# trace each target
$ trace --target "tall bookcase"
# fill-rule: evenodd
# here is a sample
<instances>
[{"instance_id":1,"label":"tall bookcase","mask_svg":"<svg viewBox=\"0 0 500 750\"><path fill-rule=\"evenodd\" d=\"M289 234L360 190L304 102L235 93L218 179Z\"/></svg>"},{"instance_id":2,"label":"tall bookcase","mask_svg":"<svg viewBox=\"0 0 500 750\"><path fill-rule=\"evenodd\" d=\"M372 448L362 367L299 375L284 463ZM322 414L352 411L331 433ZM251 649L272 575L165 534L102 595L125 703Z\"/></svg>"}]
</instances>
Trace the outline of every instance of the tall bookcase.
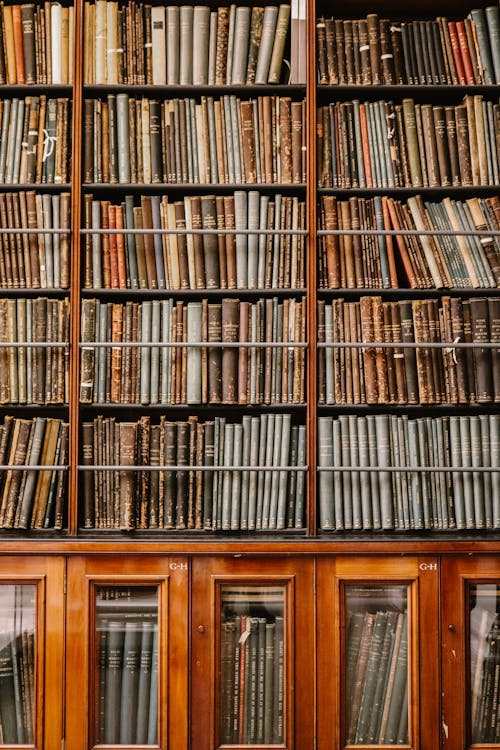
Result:
<instances>
[{"instance_id":1,"label":"tall bookcase","mask_svg":"<svg viewBox=\"0 0 500 750\"><path fill-rule=\"evenodd\" d=\"M449 197L458 201L498 196L498 178L488 184L368 187L341 181L331 187L323 184L324 170L318 143L324 144L322 109L337 101L339 113L350 102L372 103L391 100L396 107L411 98L418 105L458 107L466 94L499 104L500 84L319 84L318 26L324 18L366 19L367 13L398 22L435 18L437 13L463 20L471 6L443 2L436 8L428 3L401 8L390 0L374 4L361 0L343 9L317 0L297 0L285 45L285 59L294 51L304 73L303 83L283 84L284 68L276 84L91 83L88 78L94 56L97 80L101 81L103 58L89 50L84 1L76 0L68 40L74 39L72 84L8 84L0 86L1 99L40 96L71 99L68 183L0 184L0 191L71 194L69 288L2 288L0 297L70 299L66 403L0 405L2 415L61 418L69 424L65 501L61 530L50 517L47 528L1 529L0 580L6 611L1 630L9 644L1 651L6 677L0 682L0 722L6 722L5 705L24 716L16 728L4 728L5 746L21 744L9 733L48 750L65 740L68 750L102 745L151 745L182 750L215 750L216 747L280 747L289 750L392 744L421 749L495 746L495 648L499 649L500 553L499 522L455 524L460 482L466 476L471 504L480 496L480 506L499 493L486 455L464 457L446 426L472 417L480 434L487 417L491 444L498 440L499 403L492 397L482 404L468 397L457 403L422 398L380 399L379 404L344 394L337 403L327 397L327 357L343 357L341 368L345 380L347 356L361 371L360 388L374 386L366 365L372 353L375 378L380 383L379 352L413 353L417 339L396 340L393 328L362 336L363 311L355 305L429 301L435 312L448 296L462 301L500 298L497 286L464 284L456 288L430 282L426 288L411 288L393 216L380 218L373 198L405 202L417 195L435 204ZM268 260L279 245L285 260L294 251L304 283L285 281L276 288L271 270L266 288L196 283L195 252L209 252L203 243L214 234L227 251L242 223L232 222L231 207L191 224L192 247L185 249L189 281L178 288L156 289L152 283L88 284L87 262L104 263L104 241L123 251L123 265L115 273L131 275L129 241L133 234L107 234L111 225L101 202L118 207L112 211L138 228L142 220L142 196L192 206L188 198L259 194L259 210L283 195L283 223L247 216L243 237L256 250L263 235L268 243L260 256ZM168 173L175 143L164 145L164 179L134 182L127 171L135 143L133 135L128 146L100 138L114 116L117 134L124 134L131 122L130 100L148 98L145 118L167 109L171 131L182 111L191 116L190 143L200 148L214 100L225 102L229 112L217 134L226 136L237 107L229 98L269 100L252 108L252 117L262 114L273 96L302 102L300 139L297 110L285 109L272 120L279 135L291 117L290 153L282 151L297 167L289 180L209 180L214 163L199 161L207 179L187 183ZM132 502L134 477L139 474L130 444L105 454L111 444L111 420L106 428L92 421L99 416L130 425L147 416L155 426L167 422L188 424L196 416L200 425L221 418L241 426L246 447L236 448L235 431L216 456L188 445L182 459L176 451L164 455L164 474L195 521L162 524L137 490L135 510L120 511L120 503ZM285 352L261 359L261 382L279 374L288 398L256 397L254 404L196 395L190 400L181 390L175 404L137 395L133 405L113 399L111 378L119 377L122 385L142 357L148 367L141 372L148 380L153 372L149 351L160 356L161 345L182 359L183 376L207 370L199 351L235 353L227 359L216 360L216 374L228 388L228 369L257 367L257 351ZM150 326L126 356L127 347L112 347L115 319L89 330L89 317L100 307L163 302L172 338L157 339ZM332 243L349 257L359 236L369 252L373 271L379 262L383 242L387 258L393 247L393 284L326 283ZM253 304L270 327L259 339L251 338L251 325L243 348L222 343L240 344L241 318L228 319L227 337L202 338L211 321L200 317L224 301L241 301L251 319ZM373 201L360 234L341 234L338 223L325 221L324 197L334 197L339 205L352 199ZM353 160L359 156L365 166L370 158L356 139L357 120L336 120L338 158L343 155L354 176ZM177 233L156 233L157 247L151 238L154 233L135 233L150 240L148 262L175 252L164 244L166 237L179 237L187 215L161 207L162 230L175 226ZM356 336L346 327L328 349L323 308L342 299L352 312ZM96 45L108 34L110 58L125 47L111 33L118 5L101 1L93 19ZM239 511L233 523L234 493L255 482L255 513L269 503L267 523ZM82 373L93 376L98 356L110 382L101 382L103 397L82 398ZM147 444L141 461L142 492L149 492L156 472L148 464L163 465ZM204 517L205 476L219 475L221 495ZM489 346L480 349L492 374L498 355L498 322L491 322ZM280 341L276 329L302 303L302 322ZM432 373L432 355L456 338L439 338L439 317L426 351ZM275 436L251 453L251 441L274 419ZM103 182L99 149L108 149L108 174L116 169L116 182ZM420 230L420 252L439 253L425 229ZM391 518L378 524L362 513L377 506ZM472 341L472 349L456 347L448 356L459 358L462 351L473 357L484 337ZM420 481L427 466L438 469L423 496ZM372 120L371 140L383 142L383 120ZM429 432L408 432L408 423L428 419ZM123 647L135 625L143 641ZM263 161L267 142L264 124L258 134ZM192 312L203 321L192 329L186 316ZM138 28L151 22L151 12L139 15ZM133 682L133 663L146 683ZM434 440L434 449L421 461L427 442ZM131 36L130 19L123 16L123 30ZM241 161L251 160L249 140ZM383 654L383 632L392 633ZM122 650L113 665L113 646ZM170 447L178 449L180 429ZM326 521L331 506L337 520ZM199 340L219 346L196 347ZM412 439L422 441L414 454Z\"/></svg>"}]
</instances>

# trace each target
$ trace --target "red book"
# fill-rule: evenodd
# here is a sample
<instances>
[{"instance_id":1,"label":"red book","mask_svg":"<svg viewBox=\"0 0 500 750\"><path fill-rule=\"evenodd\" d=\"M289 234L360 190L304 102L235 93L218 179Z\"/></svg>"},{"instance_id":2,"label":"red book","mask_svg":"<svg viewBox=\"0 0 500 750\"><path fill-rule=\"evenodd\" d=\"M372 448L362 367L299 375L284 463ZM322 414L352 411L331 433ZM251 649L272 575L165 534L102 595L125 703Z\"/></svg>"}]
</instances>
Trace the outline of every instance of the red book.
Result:
<instances>
[{"instance_id":1,"label":"red book","mask_svg":"<svg viewBox=\"0 0 500 750\"><path fill-rule=\"evenodd\" d=\"M465 73L460 47L456 22L448 22L448 26L455 65L459 84L462 85L466 85Z\"/></svg>"},{"instance_id":2,"label":"red book","mask_svg":"<svg viewBox=\"0 0 500 750\"><path fill-rule=\"evenodd\" d=\"M459 46L462 59L465 77L468 85L475 85L475 80L472 62L470 54L464 21L458 21L456 24Z\"/></svg>"}]
</instances>

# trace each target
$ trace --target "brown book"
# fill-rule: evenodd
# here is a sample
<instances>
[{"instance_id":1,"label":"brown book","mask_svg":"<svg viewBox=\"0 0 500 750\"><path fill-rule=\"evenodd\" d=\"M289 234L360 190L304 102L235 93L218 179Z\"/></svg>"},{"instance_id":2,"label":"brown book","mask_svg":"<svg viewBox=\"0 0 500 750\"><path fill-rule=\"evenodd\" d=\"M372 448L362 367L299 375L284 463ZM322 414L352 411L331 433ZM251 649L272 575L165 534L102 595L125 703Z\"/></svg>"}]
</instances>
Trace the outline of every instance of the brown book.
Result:
<instances>
[{"instance_id":1,"label":"brown book","mask_svg":"<svg viewBox=\"0 0 500 750\"><path fill-rule=\"evenodd\" d=\"M303 131L302 106L302 102L291 102L291 180L294 184L298 184L302 182L302 143Z\"/></svg>"},{"instance_id":2,"label":"brown book","mask_svg":"<svg viewBox=\"0 0 500 750\"><path fill-rule=\"evenodd\" d=\"M8 470L5 477L0 514L0 526L4 528L12 528L14 524L14 518L16 513L19 491L24 472L22 471ZM32 420L16 419L8 464L13 465L22 465L26 463L28 442L32 426Z\"/></svg>"},{"instance_id":3,"label":"brown book","mask_svg":"<svg viewBox=\"0 0 500 750\"><path fill-rule=\"evenodd\" d=\"M416 350L408 348L403 348L406 381L407 401L410 405L419 403L418 377L417 373ZM399 303L402 336L401 339L403 343L411 343L415 341L413 315L411 302L402 299Z\"/></svg>"},{"instance_id":4,"label":"brown book","mask_svg":"<svg viewBox=\"0 0 500 750\"><path fill-rule=\"evenodd\" d=\"M217 228L216 197L211 195L201 197L201 220L202 228L208 232L202 236L204 270L206 282L206 288L220 288L219 255L219 247L217 235L210 233Z\"/></svg>"},{"instance_id":5,"label":"brown book","mask_svg":"<svg viewBox=\"0 0 500 750\"><path fill-rule=\"evenodd\" d=\"M392 85L396 83L395 76L394 58L391 44L390 27L390 21L387 19L381 19L379 23L380 27L380 46L381 58L382 78L384 85Z\"/></svg>"},{"instance_id":6,"label":"brown book","mask_svg":"<svg viewBox=\"0 0 500 750\"><path fill-rule=\"evenodd\" d=\"M187 509L189 485L189 472L185 470L177 470L176 475L177 482L176 485L175 510L175 528L180 529L186 528L187 520ZM179 466L187 466L189 461L190 431L189 423L185 422L177 422L177 451L175 463Z\"/></svg>"},{"instance_id":7,"label":"brown book","mask_svg":"<svg viewBox=\"0 0 500 750\"><path fill-rule=\"evenodd\" d=\"M122 359L123 347L113 347L111 350L111 386L110 399L111 403L121 403L121 383ZM123 342L123 306L120 304L113 304L111 312L112 326L112 336L111 340L114 342Z\"/></svg>"},{"instance_id":8,"label":"brown book","mask_svg":"<svg viewBox=\"0 0 500 750\"><path fill-rule=\"evenodd\" d=\"M347 85L354 85L355 81L354 47L353 46L353 24L351 20L343 20L344 40L344 49Z\"/></svg>"},{"instance_id":9,"label":"brown book","mask_svg":"<svg viewBox=\"0 0 500 750\"><path fill-rule=\"evenodd\" d=\"M367 23L369 49L370 55L370 63L372 75L372 83L376 85L382 83L381 54L380 24L377 14L368 14L366 19Z\"/></svg>"},{"instance_id":10,"label":"brown book","mask_svg":"<svg viewBox=\"0 0 500 750\"><path fill-rule=\"evenodd\" d=\"M250 350L245 347L239 349L238 358L238 403L245 404L249 402L249 385L248 380L249 362L248 357ZM249 342L249 316L251 305L247 302L240 302L239 311L239 335L238 340L242 342Z\"/></svg>"},{"instance_id":11,"label":"brown book","mask_svg":"<svg viewBox=\"0 0 500 750\"><path fill-rule=\"evenodd\" d=\"M279 135L280 139L279 154L279 162L280 168L278 181L282 183L287 184L292 182L292 134L291 130L292 126L291 115L291 99L288 97L279 97Z\"/></svg>"},{"instance_id":12,"label":"brown book","mask_svg":"<svg viewBox=\"0 0 500 750\"><path fill-rule=\"evenodd\" d=\"M220 288L224 289L228 288L227 248L226 235L222 234L217 235L218 257ZM219 195L215 197L217 228L220 229L225 229L226 225L225 220L224 197Z\"/></svg>"},{"instance_id":13,"label":"brown book","mask_svg":"<svg viewBox=\"0 0 500 750\"><path fill-rule=\"evenodd\" d=\"M376 358L375 348L373 344L375 341L373 308L373 297L362 297L360 302L362 341L372 345L363 349L364 371L365 377L366 399L367 404L379 404Z\"/></svg>"},{"instance_id":14,"label":"brown book","mask_svg":"<svg viewBox=\"0 0 500 750\"><path fill-rule=\"evenodd\" d=\"M319 80L319 84L329 84L329 79L327 63L326 32L325 20L322 18L318 20L316 27L316 37Z\"/></svg>"},{"instance_id":15,"label":"brown book","mask_svg":"<svg viewBox=\"0 0 500 750\"><path fill-rule=\"evenodd\" d=\"M181 234L177 234L177 245L180 280L181 289L190 289L189 274L189 265L188 261L186 235ZM186 225L184 201L177 201L174 203L175 215L176 229L185 229Z\"/></svg>"},{"instance_id":16,"label":"brown book","mask_svg":"<svg viewBox=\"0 0 500 750\"><path fill-rule=\"evenodd\" d=\"M243 182L247 184L255 184L257 180L256 165L255 138L255 128L253 103L250 101L240 101L241 130L240 134L242 147L242 170Z\"/></svg>"},{"instance_id":17,"label":"brown book","mask_svg":"<svg viewBox=\"0 0 500 750\"><path fill-rule=\"evenodd\" d=\"M209 403L220 403L222 398L222 350L219 348L210 348L209 346L207 359L208 377L208 399ZM222 342L222 312L221 305L217 303L208 305L208 333L207 338L209 342Z\"/></svg>"},{"instance_id":18,"label":"brown book","mask_svg":"<svg viewBox=\"0 0 500 750\"><path fill-rule=\"evenodd\" d=\"M416 349L416 360L418 383L418 390L421 403L434 403L434 385L432 367L432 359L430 349L424 346ZM426 300L414 300L412 304L415 342L428 342L430 338Z\"/></svg>"},{"instance_id":19,"label":"brown book","mask_svg":"<svg viewBox=\"0 0 500 750\"><path fill-rule=\"evenodd\" d=\"M469 49L465 25L465 21L456 21L456 31L458 39L459 50L462 62L463 72L465 79L465 84L470 85L474 85L476 82L472 63L471 54Z\"/></svg>"},{"instance_id":20,"label":"brown book","mask_svg":"<svg viewBox=\"0 0 500 750\"><path fill-rule=\"evenodd\" d=\"M216 71L215 84L218 86L227 84L227 55L229 24L229 7L225 6L217 8L217 34L216 57Z\"/></svg>"},{"instance_id":21,"label":"brown book","mask_svg":"<svg viewBox=\"0 0 500 750\"><path fill-rule=\"evenodd\" d=\"M20 5L21 11L22 35L22 47L24 59L24 66L25 80L26 84L36 84L36 78L35 31L35 6L31 3Z\"/></svg>"},{"instance_id":22,"label":"brown book","mask_svg":"<svg viewBox=\"0 0 500 750\"><path fill-rule=\"evenodd\" d=\"M325 27L325 36L327 60L328 79L327 83L334 85L338 83L337 51L336 49L335 34L335 25L333 19L324 19Z\"/></svg>"},{"instance_id":23,"label":"brown book","mask_svg":"<svg viewBox=\"0 0 500 750\"><path fill-rule=\"evenodd\" d=\"M246 80L246 84L250 85L255 83L257 62L262 35L264 11L263 7L252 7L250 27L250 35L247 66Z\"/></svg>"},{"instance_id":24,"label":"brown book","mask_svg":"<svg viewBox=\"0 0 500 750\"><path fill-rule=\"evenodd\" d=\"M144 242L144 249L146 265L147 281L147 288L154 289L158 289L158 279L156 266L154 242L154 238L152 234L143 234ZM141 196L142 218L142 224L143 228L153 228L151 197L147 196Z\"/></svg>"},{"instance_id":25,"label":"brown book","mask_svg":"<svg viewBox=\"0 0 500 750\"><path fill-rule=\"evenodd\" d=\"M461 181L461 186L468 186L473 185L473 178L471 154L469 139L469 126L467 112L467 107L464 105L460 105L455 108L456 128L457 146L460 169Z\"/></svg>"},{"instance_id":26,"label":"brown book","mask_svg":"<svg viewBox=\"0 0 500 750\"><path fill-rule=\"evenodd\" d=\"M338 288L340 285L340 256L338 235L326 235L325 240L327 275L329 288ZM336 198L333 196L324 196L322 199L324 214L324 222L325 230L330 231L338 230L338 219Z\"/></svg>"},{"instance_id":27,"label":"brown book","mask_svg":"<svg viewBox=\"0 0 500 750\"><path fill-rule=\"evenodd\" d=\"M489 332L490 342L500 345L500 297L488 298ZM493 401L496 403L500 402L500 348L491 349L491 362L492 380L493 390L492 388Z\"/></svg>"},{"instance_id":28,"label":"brown book","mask_svg":"<svg viewBox=\"0 0 500 750\"><path fill-rule=\"evenodd\" d=\"M44 521L51 483L52 471L40 471L38 477L34 499L31 523L31 528L43 528ZM61 422L57 419L47 419L40 461L40 465L45 465L49 466L54 464Z\"/></svg>"},{"instance_id":29,"label":"brown book","mask_svg":"<svg viewBox=\"0 0 500 750\"><path fill-rule=\"evenodd\" d=\"M132 530L136 527L135 510L135 504L134 500L135 494L136 472L132 471L125 471L121 470L119 473L119 529L126 531ZM128 466L133 466L137 464L136 443L137 445L137 423L127 423L123 422L117 424L118 432L117 436L119 456L119 465Z\"/></svg>"},{"instance_id":30,"label":"brown book","mask_svg":"<svg viewBox=\"0 0 500 750\"><path fill-rule=\"evenodd\" d=\"M457 398L458 403L463 404L468 403L468 381L467 354L464 349L458 348L453 351L456 367L456 376ZM462 303L460 299L453 297L450 300L451 334L451 341L461 342L465 341L464 322L462 307Z\"/></svg>"},{"instance_id":31,"label":"brown book","mask_svg":"<svg viewBox=\"0 0 500 750\"><path fill-rule=\"evenodd\" d=\"M344 28L343 21L335 18L334 23L334 27L336 51L336 57L338 68L338 84L343 85L347 83L346 64L344 42Z\"/></svg>"},{"instance_id":32,"label":"brown book","mask_svg":"<svg viewBox=\"0 0 500 750\"><path fill-rule=\"evenodd\" d=\"M225 238L227 266L227 289L237 289L236 259L236 238L234 234L228 234ZM228 229L235 230L235 215L234 196L224 196L224 204L225 226Z\"/></svg>"},{"instance_id":33,"label":"brown book","mask_svg":"<svg viewBox=\"0 0 500 750\"><path fill-rule=\"evenodd\" d=\"M382 347L376 347L375 351L376 357L376 367L378 391L378 403L381 404L387 403L388 399L388 389L386 355L386 350ZM384 342L383 315L382 301L380 297L376 297L372 298L373 312L374 342Z\"/></svg>"}]
</instances>

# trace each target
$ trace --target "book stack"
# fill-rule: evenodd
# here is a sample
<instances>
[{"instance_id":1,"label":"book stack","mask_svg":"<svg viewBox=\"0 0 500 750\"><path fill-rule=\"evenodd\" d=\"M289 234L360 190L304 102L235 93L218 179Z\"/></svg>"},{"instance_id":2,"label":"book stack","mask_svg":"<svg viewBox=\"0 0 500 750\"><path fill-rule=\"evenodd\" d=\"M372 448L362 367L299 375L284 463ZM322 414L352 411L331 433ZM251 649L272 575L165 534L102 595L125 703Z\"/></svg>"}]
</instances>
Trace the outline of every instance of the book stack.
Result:
<instances>
[{"instance_id":1,"label":"book stack","mask_svg":"<svg viewBox=\"0 0 500 750\"><path fill-rule=\"evenodd\" d=\"M98 599L98 605L101 611L97 629L98 681L98 693L96 701L96 733L100 744L144 745L157 743L158 709L158 640L157 609L133 610L118 598L105 609Z\"/></svg>"},{"instance_id":2,"label":"book stack","mask_svg":"<svg viewBox=\"0 0 500 750\"><path fill-rule=\"evenodd\" d=\"M69 299L60 300L43 298L26 299L18 298L0 298L0 393L0 403L35 404L60 404L68 402L69 380L68 363L69 357L68 346L60 345L69 341ZM47 347L8 347L4 343L32 343L37 342L61 344Z\"/></svg>"},{"instance_id":3,"label":"book stack","mask_svg":"<svg viewBox=\"0 0 500 750\"><path fill-rule=\"evenodd\" d=\"M284 715L284 620L282 616L253 616L249 614L228 615L221 625L221 744L279 744L283 742Z\"/></svg>"},{"instance_id":4,"label":"book stack","mask_svg":"<svg viewBox=\"0 0 500 750\"><path fill-rule=\"evenodd\" d=\"M66 470L45 470L29 469L23 470L7 469L0 472L0 528L5 529L17 528L26 529L61 529L63 524L64 502L66 487ZM6 416L0 429L0 464L15 466L51 466L66 465L68 458L68 435L69 425L58 419L39 417L24 419Z\"/></svg>"},{"instance_id":5,"label":"book stack","mask_svg":"<svg viewBox=\"0 0 500 750\"><path fill-rule=\"evenodd\" d=\"M347 734L349 744L365 744L403 745L408 743L408 626L407 613L391 609L381 610L374 612L354 612L349 618L346 649L346 686Z\"/></svg>"},{"instance_id":6,"label":"book stack","mask_svg":"<svg viewBox=\"0 0 500 750\"><path fill-rule=\"evenodd\" d=\"M128 2L121 6L115 1L98 0L94 3L85 2L85 80L86 84L173 85L231 85L278 84L289 79L289 63L284 67L284 53L290 54L290 5L255 7L235 5L219 7L214 10L202 5L157 6Z\"/></svg>"},{"instance_id":7,"label":"book stack","mask_svg":"<svg viewBox=\"0 0 500 750\"><path fill-rule=\"evenodd\" d=\"M320 527L324 530L500 529L500 474L486 469L499 466L500 420L497 414L410 419L406 416L376 415L362 417L341 415L338 419L319 417L319 469L333 467L331 471L320 471L319 488ZM425 471L425 467L440 467L442 471ZM363 471L363 467L374 467L376 471Z\"/></svg>"},{"instance_id":8,"label":"book stack","mask_svg":"<svg viewBox=\"0 0 500 750\"><path fill-rule=\"evenodd\" d=\"M477 652L471 662L471 704L472 736L473 742L481 744L500 742L500 712L498 702L499 676L498 661L498 654L500 650L500 615L481 608L477 646Z\"/></svg>"},{"instance_id":9,"label":"book stack","mask_svg":"<svg viewBox=\"0 0 500 750\"><path fill-rule=\"evenodd\" d=\"M44 95L23 98L4 99L0 100L0 184L12 185L19 184L59 184L68 182L70 170L69 147L71 116L70 100L66 98L48 98Z\"/></svg>"},{"instance_id":10,"label":"book stack","mask_svg":"<svg viewBox=\"0 0 500 750\"><path fill-rule=\"evenodd\" d=\"M440 299L420 299L385 302L378 296L362 297L359 301L347 302L338 297L329 304L318 301L318 340L333 345L320 351L318 367L319 402L330 404L436 404L500 403L500 369L499 350L481 347L482 343L496 342L500 323L500 297L462 299L443 295ZM402 343L443 343L443 348L412 347L383 348L383 344ZM454 349L452 343L475 343L478 347L471 349ZM367 343L363 348L342 348L342 343Z\"/></svg>"},{"instance_id":11,"label":"book stack","mask_svg":"<svg viewBox=\"0 0 500 750\"><path fill-rule=\"evenodd\" d=\"M301 469L305 462L305 426L292 424L290 414L265 413L257 417L244 416L240 423L228 422L223 416L202 423L197 417L171 423L162 416L158 424L151 424L151 417L144 416L137 422L119 422L99 416L92 422L82 423L82 466L126 466L127 469L83 471L84 528L133 530L138 529L199 529L228 531L297 528L303 528L305 476ZM140 465L169 467L156 471L140 471ZM240 466L269 467L269 470L241 470ZM217 470L189 469L195 467L225 467Z\"/></svg>"},{"instance_id":12,"label":"book stack","mask_svg":"<svg viewBox=\"0 0 500 750\"><path fill-rule=\"evenodd\" d=\"M500 141L498 137L500 105L484 100L481 95L467 95L458 107L416 103L413 99L405 98L400 105L389 101L347 101L332 103L318 110L318 178L320 187L354 188L359 187L371 188L473 186L499 184Z\"/></svg>"},{"instance_id":13,"label":"book stack","mask_svg":"<svg viewBox=\"0 0 500 750\"><path fill-rule=\"evenodd\" d=\"M228 298L219 303L210 303L205 299L196 302L150 301L115 304L87 298L82 303L82 341L80 402L96 403L244 404L303 403L305 386L304 369L304 349L293 345L305 341L305 300L286 299L281 302L276 298L261 299L254 303ZM102 348L87 346L92 341L121 342L158 342L159 346ZM290 344L273 347L218 347L202 346L201 342L225 343ZM162 347L161 343L193 344L182 347Z\"/></svg>"},{"instance_id":14,"label":"book stack","mask_svg":"<svg viewBox=\"0 0 500 750\"><path fill-rule=\"evenodd\" d=\"M466 19L451 21L444 17L438 17L434 20L392 21L371 13L363 19L347 20L320 18L317 24L318 74L320 84L341 85L389 85L400 84L421 85L430 84L467 85L500 83L500 54L498 50L498 40L500 33L500 13L497 5L472 10Z\"/></svg>"},{"instance_id":15,"label":"book stack","mask_svg":"<svg viewBox=\"0 0 500 750\"><path fill-rule=\"evenodd\" d=\"M137 99L126 93L108 95L106 100L88 99L84 100L84 145L83 178L86 183L250 184L299 184L305 182L305 101L293 101L289 96L264 96L244 101L232 94L216 99L211 96L202 96L200 102L196 99L171 99L164 101L145 98Z\"/></svg>"},{"instance_id":16,"label":"book stack","mask_svg":"<svg viewBox=\"0 0 500 750\"><path fill-rule=\"evenodd\" d=\"M304 286L305 238L299 234L243 234L215 234L215 230L296 231L305 229L305 202L296 197L277 194L270 196L257 192L240 190L228 195L184 196L183 200L169 200L168 196L140 196L136 203L133 196L126 196L121 204L115 205L106 200L93 200L92 195L84 195L85 229L174 229L178 234L119 234L85 235L85 288L140 289L245 289L299 288ZM196 234L182 233L183 228L206 232Z\"/></svg>"},{"instance_id":17,"label":"book stack","mask_svg":"<svg viewBox=\"0 0 500 750\"><path fill-rule=\"evenodd\" d=\"M320 227L322 231L352 230L437 231L436 235L407 236L401 235L326 235L320 237L319 280L320 288L396 288L400 287L421 288L482 288L497 287L500 283L500 237L482 236L440 235L439 232L477 232L499 231L500 201L498 196L484 198L472 197L463 201L446 198L440 202L425 201L421 195L409 197L406 202L386 196L367 198L352 197L344 201L330 195L321 197Z\"/></svg>"},{"instance_id":18,"label":"book stack","mask_svg":"<svg viewBox=\"0 0 500 750\"><path fill-rule=\"evenodd\" d=\"M65 7L57 2L46 2L39 7L31 3L9 5L2 3L0 17L0 85L46 84L61 85L73 83L74 11L73 6Z\"/></svg>"},{"instance_id":19,"label":"book stack","mask_svg":"<svg viewBox=\"0 0 500 750\"><path fill-rule=\"evenodd\" d=\"M33 191L0 192L0 229L57 229L68 230L59 234L13 233L0 235L0 286L7 289L30 288L65 288L69 287L70 205L70 194L63 192L55 195L37 194Z\"/></svg>"},{"instance_id":20,"label":"book stack","mask_svg":"<svg viewBox=\"0 0 500 750\"><path fill-rule=\"evenodd\" d=\"M23 745L34 744L34 728L36 699L35 676L36 661L35 634L35 586L27 584L19 585L2 584L0 595L0 733L4 745Z\"/></svg>"}]
</instances>

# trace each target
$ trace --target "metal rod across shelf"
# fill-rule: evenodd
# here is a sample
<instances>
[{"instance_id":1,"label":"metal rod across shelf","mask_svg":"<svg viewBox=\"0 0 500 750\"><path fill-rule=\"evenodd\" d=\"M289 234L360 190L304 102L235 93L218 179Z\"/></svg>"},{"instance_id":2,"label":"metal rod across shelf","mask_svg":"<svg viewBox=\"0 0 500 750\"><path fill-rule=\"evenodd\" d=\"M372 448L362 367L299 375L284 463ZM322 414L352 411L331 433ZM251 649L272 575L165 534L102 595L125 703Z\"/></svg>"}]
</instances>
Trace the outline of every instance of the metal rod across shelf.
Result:
<instances>
[{"instance_id":1,"label":"metal rod across shelf","mask_svg":"<svg viewBox=\"0 0 500 750\"><path fill-rule=\"evenodd\" d=\"M304 472L308 471L308 466L272 466L238 465L234 466L228 465L217 466L191 465L170 465L158 466L146 465L142 466L132 465L79 465L78 469L82 471L147 471L151 472L156 471L204 471L208 472L223 471L270 471L274 472L285 471L297 471Z\"/></svg>"},{"instance_id":2,"label":"metal rod across shelf","mask_svg":"<svg viewBox=\"0 0 500 750\"><path fill-rule=\"evenodd\" d=\"M339 229L335 230L317 230L317 236L418 236L446 236L483 237L487 238L500 237L500 230L494 230L420 230L416 229L412 230L394 229Z\"/></svg>"},{"instance_id":3,"label":"metal rod across shelf","mask_svg":"<svg viewBox=\"0 0 500 750\"><path fill-rule=\"evenodd\" d=\"M11 470L15 471L34 470L43 471L64 470L68 470L70 466L66 465L40 465L35 464L31 465L0 465L0 471Z\"/></svg>"},{"instance_id":4,"label":"metal rod across shelf","mask_svg":"<svg viewBox=\"0 0 500 750\"><path fill-rule=\"evenodd\" d=\"M28 228L20 227L8 228L2 227L0 230L0 235L5 234L46 234L69 235L71 234L71 229L67 228Z\"/></svg>"},{"instance_id":5,"label":"metal rod across shelf","mask_svg":"<svg viewBox=\"0 0 500 750\"><path fill-rule=\"evenodd\" d=\"M406 466L399 467L391 466L318 466L316 471L321 473L342 472L366 472L375 473L388 472L392 473L407 472L411 472L424 473L428 472L449 473L500 473L500 467L457 467L429 466L431 467L417 466L418 467Z\"/></svg>"},{"instance_id":6,"label":"metal rod across shelf","mask_svg":"<svg viewBox=\"0 0 500 750\"><path fill-rule=\"evenodd\" d=\"M335 348L354 349L387 348L393 349L396 348L417 349L424 348L447 349L451 350L456 349L500 349L500 342L400 342L318 342L317 347L323 349Z\"/></svg>"},{"instance_id":7,"label":"metal rod across shelf","mask_svg":"<svg viewBox=\"0 0 500 750\"><path fill-rule=\"evenodd\" d=\"M151 234L170 235L227 235L231 236L244 235L267 235L271 236L278 235L291 236L289 235L308 236L308 230L278 229L227 229L177 228L173 229L157 228L143 228L131 229L119 228L109 229L81 228L80 233L84 235L96 235L107 234L117 235L147 235Z\"/></svg>"},{"instance_id":8,"label":"metal rod across shelf","mask_svg":"<svg viewBox=\"0 0 500 750\"><path fill-rule=\"evenodd\" d=\"M69 342L0 342L0 349L5 348L41 348L60 347L69 348Z\"/></svg>"},{"instance_id":9,"label":"metal rod across shelf","mask_svg":"<svg viewBox=\"0 0 500 750\"><path fill-rule=\"evenodd\" d=\"M202 347L211 348L304 348L308 346L305 342L184 342L79 342L79 347L86 349L93 349L97 347L106 348L127 348L131 347L160 348L184 348L191 347L198 348Z\"/></svg>"}]
</instances>

